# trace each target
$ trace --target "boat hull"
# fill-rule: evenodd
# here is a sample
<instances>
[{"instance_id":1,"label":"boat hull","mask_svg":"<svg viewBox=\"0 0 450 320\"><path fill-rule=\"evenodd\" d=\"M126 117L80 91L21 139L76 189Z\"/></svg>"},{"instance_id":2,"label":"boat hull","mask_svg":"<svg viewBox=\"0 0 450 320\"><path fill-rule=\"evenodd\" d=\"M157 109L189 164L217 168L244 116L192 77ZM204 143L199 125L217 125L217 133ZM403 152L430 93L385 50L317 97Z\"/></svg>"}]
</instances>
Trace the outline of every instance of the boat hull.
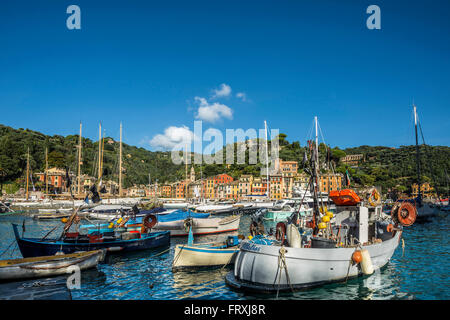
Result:
<instances>
[{"instance_id":1,"label":"boat hull","mask_svg":"<svg viewBox=\"0 0 450 320\"><path fill-rule=\"evenodd\" d=\"M166 246L169 246L170 242L170 235L169 231L153 232L146 234L142 234L142 237L137 239L87 243L71 243L53 240L44 240L29 238L20 238L18 234L17 228L14 224L14 230L19 248L23 257L27 258L28 257L49 256L54 255L58 252L62 252L66 254L74 253L78 251L88 251L105 249L109 252L127 252L150 249Z\"/></svg>"},{"instance_id":2,"label":"boat hull","mask_svg":"<svg viewBox=\"0 0 450 320\"><path fill-rule=\"evenodd\" d=\"M327 283L343 281L346 279L363 275L360 266L350 264L352 255L356 248L330 248L326 249L312 248L296 248L286 247L285 259L288 273L288 278L285 271L278 268L280 246L254 244L248 240L241 244L241 249L237 255L234 270L226 275L226 283L231 287L238 290L262 292L271 292L293 290L317 286ZM388 263L398 245L401 235L401 230L390 239L376 244L361 247L368 250L375 270L380 269Z\"/></svg>"},{"instance_id":3,"label":"boat hull","mask_svg":"<svg viewBox=\"0 0 450 320\"><path fill-rule=\"evenodd\" d=\"M221 266L235 263L234 262L234 258L239 250L238 246L226 248L218 248L214 246L196 245L189 246L187 245L177 245L175 248L174 258L172 266L173 270L185 269L185 268L208 267Z\"/></svg>"},{"instance_id":4,"label":"boat hull","mask_svg":"<svg viewBox=\"0 0 450 320\"><path fill-rule=\"evenodd\" d=\"M240 220L240 216L230 216L223 218L210 218L202 219L193 218L193 228L192 226L193 235L203 235L214 234L237 231L239 227ZM172 237L173 236L187 236L189 231L185 229L184 224L184 220L176 220L178 221L162 222L158 222L152 230L169 230Z\"/></svg>"},{"instance_id":5,"label":"boat hull","mask_svg":"<svg viewBox=\"0 0 450 320\"><path fill-rule=\"evenodd\" d=\"M37 259L29 258L8 260L0 261L0 281L27 279L60 275L72 272L71 271L71 267L75 265L84 270L91 268L96 267L98 263L103 261L105 254L105 250L99 250L93 251L68 255L48 256L40 257Z\"/></svg>"}]
</instances>

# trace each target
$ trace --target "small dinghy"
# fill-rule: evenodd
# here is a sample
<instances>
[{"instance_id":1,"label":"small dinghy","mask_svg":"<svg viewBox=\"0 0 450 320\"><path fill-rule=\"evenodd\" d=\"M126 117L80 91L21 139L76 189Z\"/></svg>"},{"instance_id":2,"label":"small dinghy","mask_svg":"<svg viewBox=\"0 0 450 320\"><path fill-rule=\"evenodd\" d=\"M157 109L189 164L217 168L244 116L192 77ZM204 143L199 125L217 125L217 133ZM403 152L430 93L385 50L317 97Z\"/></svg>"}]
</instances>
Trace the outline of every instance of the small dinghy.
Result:
<instances>
[{"instance_id":1,"label":"small dinghy","mask_svg":"<svg viewBox=\"0 0 450 320\"><path fill-rule=\"evenodd\" d=\"M236 255L239 250L239 245L243 237L241 236L228 236L227 241L208 243L201 243L193 244L193 236L192 227L189 227L189 233L188 244L184 245L180 244L176 245L172 267L173 272L184 269L207 267L212 267L230 265L234 264L234 262Z\"/></svg>"},{"instance_id":2,"label":"small dinghy","mask_svg":"<svg viewBox=\"0 0 450 320\"><path fill-rule=\"evenodd\" d=\"M71 272L70 267L76 265L82 270L96 267L98 263L103 261L105 256L105 250L96 250L94 251L81 252L70 254L66 254L28 258L3 260L0 260L0 281L17 280L36 278L54 276L65 274Z\"/></svg>"}]
</instances>

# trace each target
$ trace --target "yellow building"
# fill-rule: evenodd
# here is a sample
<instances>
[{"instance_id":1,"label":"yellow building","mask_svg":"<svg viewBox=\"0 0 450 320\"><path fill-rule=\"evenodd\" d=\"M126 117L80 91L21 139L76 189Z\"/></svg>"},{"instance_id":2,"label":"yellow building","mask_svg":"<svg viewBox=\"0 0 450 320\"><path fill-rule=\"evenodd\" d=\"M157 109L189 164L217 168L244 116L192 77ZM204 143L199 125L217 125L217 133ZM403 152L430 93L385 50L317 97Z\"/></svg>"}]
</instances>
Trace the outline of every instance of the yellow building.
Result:
<instances>
[{"instance_id":1,"label":"yellow building","mask_svg":"<svg viewBox=\"0 0 450 320\"><path fill-rule=\"evenodd\" d=\"M421 184L421 191L422 197L429 198L431 198L435 196L434 188L430 186L431 185L427 182L425 182ZM418 195L418 185L417 183L413 183L411 187L412 191L412 195L413 197L417 197Z\"/></svg>"},{"instance_id":2,"label":"yellow building","mask_svg":"<svg viewBox=\"0 0 450 320\"><path fill-rule=\"evenodd\" d=\"M283 177L280 173L276 175L272 175L269 177L270 185L269 183L270 193L270 198L273 199L279 200L283 198Z\"/></svg>"},{"instance_id":3,"label":"yellow building","mask_svg":"<svg viewBox=\"0 0 450 320\"><path fill-rule=\"evenodd\" d=\"M324 174L326 175L321 175L319 181L320 189L319 187L320 192L327 193L328 193L333 190L337 190L342 188L342 183L343 175L341 174Z\"/></svg>"}]
</instances>

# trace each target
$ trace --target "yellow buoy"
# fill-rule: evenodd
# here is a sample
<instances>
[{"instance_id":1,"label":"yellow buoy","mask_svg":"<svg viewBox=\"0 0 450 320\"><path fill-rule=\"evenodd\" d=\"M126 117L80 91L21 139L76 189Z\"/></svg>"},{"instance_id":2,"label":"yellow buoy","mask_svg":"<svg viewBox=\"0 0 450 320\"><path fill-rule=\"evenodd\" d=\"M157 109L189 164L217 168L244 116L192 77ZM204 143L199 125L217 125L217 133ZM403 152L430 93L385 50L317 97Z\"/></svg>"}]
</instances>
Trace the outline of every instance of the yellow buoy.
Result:
<instances>
[{"instance_id":1,"label":"yellow buoy","mask_svg":"<svg viewBox=\"0 0 450 320\"><path fill-rule=\"evenodd\" d=\"M332 212L328 211L327 210L326 215L330 217L330 219L334 216Z\"/></svg>"},{"instance_id":2,"label":"yellow buoy","mask_svg":"<svg viewBox=\"0 0 450 320\"><path fill-rule=\"evenodd\" d=\"M115 223L110 223L108 227L109 228L113 228L114 224Z\"/></svg>"},{"instance_id":3,"label":"yellow buoy","mask_svg":"<svg viewBox=\"0 0 450 320\"><path fill-rule=\"evenodd\" d=\"M252 240L253 236L249 235L248 238L250 240Z\"/></svg>"},{"instance_id":4,"label":"yellow buoy","mask_svg":"<svg viewBox=\"0 0 450 320\"><path fill-rule=\"evenodd\" d=\"M116 223L119 224L124 220L121 218L119 218Z\"/></svg>"},{"instance_id":5,"label":"yellow buoy","mask_svg":"<svg viewBox=\"0 0 450 320\"><path fill-rule=\"evenodd\" d=\"M329 222L330 221L330 217L327 215L326 215L322 217L322 221L325 222Z\"/></svg>"},{"instance_id":6,"label":"yellow buoy","mask_svg":"<svg viewBox=\"0 0 450 320\"><path fill-rule=\"evenodd\" d=\"M62 218L61 221L63 223L67 223L68 219L66 218Z\"/></svg>"},{"instance_id":7,"label":"yellow buoy","mask_svg":"<svg viewBox=\"0 0 450 320\"><path fill-rule=\"evenodd\" d=\"M326 223L322 222L318 224L318 228L321 229L325 229L327 227Z\"/></svg>"}]
</instances>

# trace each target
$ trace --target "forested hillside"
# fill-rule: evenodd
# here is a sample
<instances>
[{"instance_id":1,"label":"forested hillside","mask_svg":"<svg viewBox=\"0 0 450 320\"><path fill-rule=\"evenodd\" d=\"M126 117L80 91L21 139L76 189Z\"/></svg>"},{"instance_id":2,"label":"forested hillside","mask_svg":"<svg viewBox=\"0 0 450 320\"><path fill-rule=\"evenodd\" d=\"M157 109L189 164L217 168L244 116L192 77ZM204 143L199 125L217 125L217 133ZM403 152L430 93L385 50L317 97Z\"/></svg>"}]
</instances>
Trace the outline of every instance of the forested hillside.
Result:
<instances>
[{"instance_id":1,"label":"forested hillside","mask_svg":"<svg viewBox=\"0 0 450 320\"><path fill-rule=\"evenodd\" d=\"M410 192L411 184L416 181L416 159L415 146L403 146L396 148L377 146L363 146L341 150L336 147L330 148L327 157L327 146L320 144L319 149L321 161L331 161L337 172L344 173L348 170L352 183L356 185L381 186L384 192L393 188L401 192ZM0 178L3 183L15 183L19 185L24 177L26 168L27 148L30 147L30 165L33 173L42 172L45 167L45 150L47 146L49 167L68 167L71 171L76 172L78 135L61 136L57 135L49 136L27 129L15 129L0 124ZM126 188L134 184L147 184L150 173L152 182L157 179L159 184L185 179L185 166L172 164L170 152L153 152L145 149L123 144L124 187ZM420 149L421 159L422 181L431 182L437 189L439 193L446 195L448 191L448 174L450 170L450 146L429 146L421 145ZM211 164L195 165L196 177L200 179L200 171L205 178L221 173L227 173L236 178L243 174L260 175L261 164L249 165L247 151L245 164ZM118 180L118 165L119 143L111 138L105 138L104 151L104 178ZM98 141L82 138L82 173L97 177L98 149ZM301 172L305 148L299 141L289 142L285 134L279 134L279 157L286 161L298 161ZM364 160L356 168L341 164L340 158L350 154L364 154Z\"/></svg>"}]
</instances>

